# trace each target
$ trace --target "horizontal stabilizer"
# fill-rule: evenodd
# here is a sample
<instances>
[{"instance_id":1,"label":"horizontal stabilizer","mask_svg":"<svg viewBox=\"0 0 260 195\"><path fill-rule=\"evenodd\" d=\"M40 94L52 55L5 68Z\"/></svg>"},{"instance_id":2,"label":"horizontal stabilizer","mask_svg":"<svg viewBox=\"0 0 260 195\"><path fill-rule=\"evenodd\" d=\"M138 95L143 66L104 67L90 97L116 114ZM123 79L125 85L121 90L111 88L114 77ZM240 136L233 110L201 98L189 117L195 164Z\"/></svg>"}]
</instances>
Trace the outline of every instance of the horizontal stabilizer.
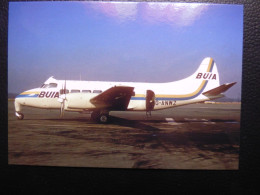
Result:
<instances>
[{"instance_id":1,"label":"horizontal stabilizer","mask_svg":"<svg viewBox=\"0 0 260 195\"><path fill-rule=\"evenodd\" d=\"M231 83L227 83L215 88L210 90L203 93L202 94L206 96L215 96L220 94L226 91L234 85L237 83L235 82Z\"/></svg>"}]
</instances>

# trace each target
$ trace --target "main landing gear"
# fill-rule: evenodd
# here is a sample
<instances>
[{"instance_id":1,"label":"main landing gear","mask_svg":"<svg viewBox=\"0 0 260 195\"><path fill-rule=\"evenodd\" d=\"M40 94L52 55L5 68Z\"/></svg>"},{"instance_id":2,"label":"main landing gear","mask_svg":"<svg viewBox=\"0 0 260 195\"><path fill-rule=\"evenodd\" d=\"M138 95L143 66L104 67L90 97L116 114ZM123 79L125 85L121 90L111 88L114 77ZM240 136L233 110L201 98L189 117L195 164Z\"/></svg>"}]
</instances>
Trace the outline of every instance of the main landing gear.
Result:
<instances>
[{"instance_id":1,"label":"main landing gear","mask_svg":"<svg viewBox=\"0 0 260 195\"><path fill-rule=\"evenodd\" d=\"M105 124L109 122L109 111L103 110L105 111L101 111L99 110L97 111L93 111L91 115L91 119L102 124Z\"/></svg>"},{"instance_id":2,"label":"main landing gear","mask_svg":"<svg viewBox=\"0 0 260 195\"><path fill-rule=\"evenodd\" d=\"M24 117L25 116L21 113L17 112L15 114L19 120L22 120Z\"/></svg>"}]
</instances>

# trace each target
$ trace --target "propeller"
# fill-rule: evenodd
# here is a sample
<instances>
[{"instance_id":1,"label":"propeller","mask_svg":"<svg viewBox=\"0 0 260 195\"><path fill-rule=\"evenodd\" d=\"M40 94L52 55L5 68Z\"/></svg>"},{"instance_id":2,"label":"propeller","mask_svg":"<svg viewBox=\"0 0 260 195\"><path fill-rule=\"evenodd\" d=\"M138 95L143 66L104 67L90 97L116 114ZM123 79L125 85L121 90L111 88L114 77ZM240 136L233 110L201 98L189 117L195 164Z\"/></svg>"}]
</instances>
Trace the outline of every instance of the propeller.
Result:
<instances>
[{"instance_id":1,"label":"propeller","mask_svg":"<svg viewBox=\"0 0 260 195\"><path fill-rule=\"evenodd\" d=\"M64 115L65 102L66 98L66 81L65 79L64 87L62 84L62 90L61 90L63 94L59 96L58 102L59 101L61 103L60 112L60 117L61 119Z\"/></svg>"}]
</instances>

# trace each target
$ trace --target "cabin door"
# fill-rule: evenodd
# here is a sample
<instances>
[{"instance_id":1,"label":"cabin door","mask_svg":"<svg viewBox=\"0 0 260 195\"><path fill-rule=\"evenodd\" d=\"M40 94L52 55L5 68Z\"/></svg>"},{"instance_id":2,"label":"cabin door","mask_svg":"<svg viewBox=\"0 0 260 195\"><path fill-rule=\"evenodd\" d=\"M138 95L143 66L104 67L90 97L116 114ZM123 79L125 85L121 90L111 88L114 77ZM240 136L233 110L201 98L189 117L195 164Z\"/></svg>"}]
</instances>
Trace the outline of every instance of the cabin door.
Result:
<instances>
[{"instance_id":1,"label":"cabin door","mask_svg":"<svg viewBox=\"0 0 260 195\"><path fill-rule=\"evenodd\" d=\"M155 103L155 93L151 90L147 90L146 93L146 112L150 112L154 109Z\"/></svg>"}]
</instances>

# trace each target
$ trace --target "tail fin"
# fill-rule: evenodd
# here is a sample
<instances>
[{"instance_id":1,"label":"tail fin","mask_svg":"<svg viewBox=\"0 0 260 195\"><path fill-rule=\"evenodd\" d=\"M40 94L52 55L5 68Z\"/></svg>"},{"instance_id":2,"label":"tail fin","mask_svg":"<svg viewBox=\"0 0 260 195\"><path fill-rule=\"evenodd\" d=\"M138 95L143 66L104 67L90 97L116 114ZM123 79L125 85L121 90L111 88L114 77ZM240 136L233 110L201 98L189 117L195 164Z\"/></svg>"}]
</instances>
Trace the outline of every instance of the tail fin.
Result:
<instances>
[{"instance_id":1,"label":"tail fin","mask_svg":"<svg viewBox=\"0 0 260 195\"><path fill-rule=\"evenodd\" d=\"M223 97L222 93L226 91L234 85L236 84L236 82L223 84L224 85L220 85L219 78L219 74L216 63L215 63L213 59L209 57L206 57L202 62L197 70L193 75L188 78L193 79L192 83L199 83L196 85L200 85L199 90L200 88L200 94L202 94L210 98L216 97L222 94Z\"/></svg>"},{"instance_id":2,"label":"tail fin","mask_svg":"<svg viewBox=\"0 0 260 195\"><path fill-rule=\"evenodd\" d=\"M218 69L217 68L216 64L212 58L208 57L202 61L202 62L197 70L190 76L184 79L177 81L169 83L169 87L173 89L174 93L174 95L170 95L166 97L168 98L172 98L175 100L192 100L193 102L194 103L199 101L197 100L205 100L206 99L210 97L206 97L204 96L212 94L217 94L221 93L225 91L233 85L233 83L221 86L220 86ZM209 98L211 99L220 97L221 96L217 96L213 97ZM157 94L157 98L160 97Z\"/></svg>"},{"instance_id":3,"label":"tail fin","mask_svg":"<svg viewBox=\"0 0 260 195\"><path fill-rule=\"evenodd\" d=\"M196 96L206 91L210 90L219 86L219 75L218 70L216 64L212 58L208 57L206 58L204 58L198 69L190 76L182 80L181 79L179 83L182 87L182 90L191 91L195 92L191 94L196 94ZM186 89L183 89L183 86L187 86Z\"/></svg>"},{"instance_id":4,"label":"tail fin","mask_svg":"<svg viewBox=\"0 0 260 195\"><path fill-rule=\"evenodd\" d=\"M215 63L213 59L209 57L208 57L204 59L197 70L192 76L193 78L196 82L200 82L204 81L205 82L205 86L202 92L207 91L214 88L218 87L220 85L219 78L219 74L216 63Z\"/></svg>"}]
</instances>

